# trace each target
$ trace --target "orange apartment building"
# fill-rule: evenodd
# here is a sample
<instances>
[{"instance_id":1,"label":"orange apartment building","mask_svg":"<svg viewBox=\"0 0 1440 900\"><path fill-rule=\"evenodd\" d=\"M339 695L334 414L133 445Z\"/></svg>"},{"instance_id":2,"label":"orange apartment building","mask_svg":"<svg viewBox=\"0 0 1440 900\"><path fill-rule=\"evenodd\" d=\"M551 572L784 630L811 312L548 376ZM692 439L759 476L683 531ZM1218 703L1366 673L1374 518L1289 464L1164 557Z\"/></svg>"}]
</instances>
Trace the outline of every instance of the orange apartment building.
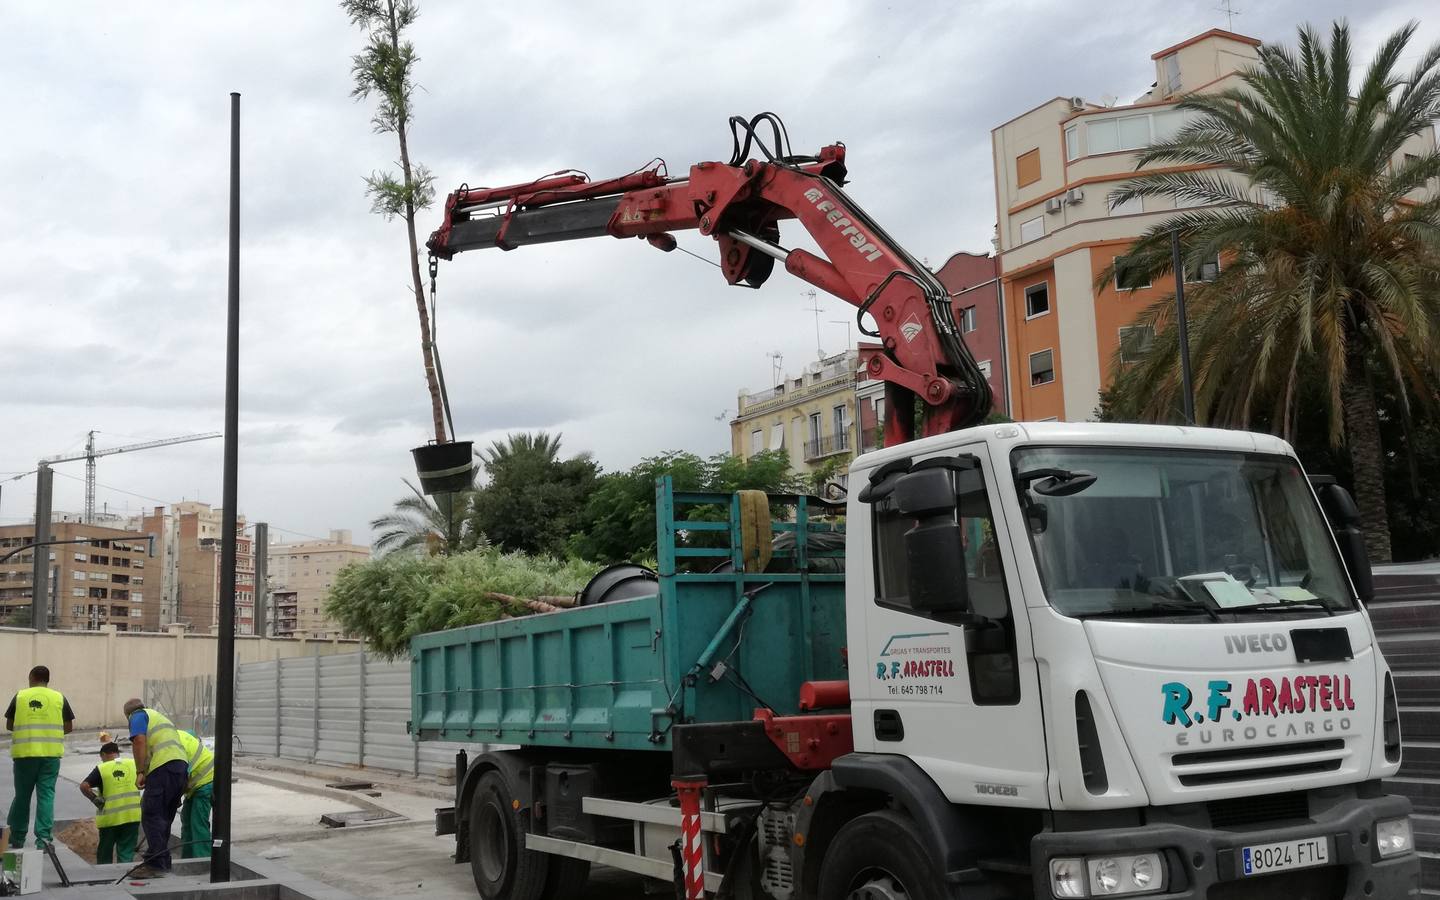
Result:
<instances>
[{"instance_id":1,"label":"orange apartment building","mask_svg":"<svg viewBox=\"0 0 1440 900\"><path fill-rule=\"evenodd\" d=\"M1132 104L1101 106L1079 97L1055 97L991 131L997 207L997 245L1005 303L1005 324L1011 416L1016 419L1085 421L1094 418L1101 390L1108 385L1112 362L1123 343L1126 353L1141 352L1153 336L1133 325L1141 310L1173 292L1173 284L1127 284L1122 254L1141 233L1188 205L1169 198L1143 198L1112 209L1107 196L1135 173L1139 149L1175 134L1192 114L1176 109L1176 102L1187 93L1220 91L1240 84L1238 72L1258 62L1259 39L1214 29L1152 54L1156 82ZM1434 131L1413 138L1396 158L1434 148ZM1213 278L1224 260L1209 260L1187 275L1187 281ZM1119 276L1096 288L1097 277L1117 260Z\"/></svg>"}]
</instances>

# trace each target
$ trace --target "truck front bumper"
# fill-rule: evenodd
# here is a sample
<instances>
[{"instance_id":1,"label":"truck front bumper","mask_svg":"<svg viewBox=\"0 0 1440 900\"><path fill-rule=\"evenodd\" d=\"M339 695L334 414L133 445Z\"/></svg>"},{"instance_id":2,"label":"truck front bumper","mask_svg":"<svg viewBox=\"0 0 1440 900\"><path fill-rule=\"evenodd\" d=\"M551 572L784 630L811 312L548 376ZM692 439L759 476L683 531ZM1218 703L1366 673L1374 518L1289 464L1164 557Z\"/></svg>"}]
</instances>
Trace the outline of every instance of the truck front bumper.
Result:
<instances>
[{"instance_id":1,"label":"truck front bumper","mask_svg":"<svg viewBox=\"0 0 1440 900\"><path fill-rule=\"evenodd\" d=\"M1389 900L1419 895L1420 862L1414 850L1382 861L1375 846L1376 822L1406 816L1412 811L1408 799L1396 796L1355 797L1353 793L1300 821L1293 820L1277 825L1256 824L1240 828L1217 828L1153 820L1138 826L1076 828L1072 818L1066 830L1045 831L1032 839L1031 847L1036 898L1054 898L1050 877L1050 860L1065 857L1098 857L1157 852L1165 859L1166 887L1157 893L1112 896L1155 897L1169 900L1245 900L1267 898L1305 898L1309 900ZM1244 876L1240 853L1244 847L1325 837L1329 842L1329 860L1326 866Z\"/></svg>"}]
</instances>

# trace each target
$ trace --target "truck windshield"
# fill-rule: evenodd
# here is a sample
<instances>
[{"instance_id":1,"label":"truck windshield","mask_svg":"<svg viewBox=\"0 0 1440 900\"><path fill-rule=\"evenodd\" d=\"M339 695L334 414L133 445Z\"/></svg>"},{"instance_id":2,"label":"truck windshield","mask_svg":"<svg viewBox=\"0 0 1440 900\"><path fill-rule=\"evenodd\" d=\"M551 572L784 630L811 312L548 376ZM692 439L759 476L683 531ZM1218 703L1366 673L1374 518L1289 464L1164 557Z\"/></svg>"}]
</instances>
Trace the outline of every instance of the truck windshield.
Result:
<instances>
[{"instance_id":1,"label":"truck windshield","mask_svg":"<svg viewBox=\"0 0 1440 900\"><path fill-rule=\"evenodd\" d=\"M1012 463L1037 564L1051 607L1068 616L1094 617L1195 616L1263 614L1325 616L1355 608L1353 598L1330 535L1303 473L1292 459L1276 455L1196 451L1053 447L1016 449Z\"/></svg>"}]
</instances>

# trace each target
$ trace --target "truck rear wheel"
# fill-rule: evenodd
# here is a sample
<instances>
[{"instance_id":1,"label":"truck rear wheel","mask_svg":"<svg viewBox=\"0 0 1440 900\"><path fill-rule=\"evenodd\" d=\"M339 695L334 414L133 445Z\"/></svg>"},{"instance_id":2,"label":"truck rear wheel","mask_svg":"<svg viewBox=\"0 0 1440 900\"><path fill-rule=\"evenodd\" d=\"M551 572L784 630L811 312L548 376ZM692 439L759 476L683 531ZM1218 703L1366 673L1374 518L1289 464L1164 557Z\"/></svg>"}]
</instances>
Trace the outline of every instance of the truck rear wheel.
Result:
<instances>
[{"instance_id":1,"label":"truck rear wheel","mask_svg":"<svg viewBox=\"0 0 1440 900\"><path fill-rule=\"evenodd\" d=\"M819 900L944 900L943 878L934 865L920 835L913 822L905 816L888 810L859 816L841 828L825 853L818 893Z\"/></svg>"},{"instance_id":2,"label":"truck rear wheel","mask_svg":"<svg viewBox=\"0 0 1440 900\"><path fill-rule=\"evenodd\" d=\"M471 812L469 832L472 873L479 893L486 900L540 900L550 867L547 856L524 848L524 824L509 786L499 772L492 771L484 774L477 786Z\"/></svg>"}]
</instances>

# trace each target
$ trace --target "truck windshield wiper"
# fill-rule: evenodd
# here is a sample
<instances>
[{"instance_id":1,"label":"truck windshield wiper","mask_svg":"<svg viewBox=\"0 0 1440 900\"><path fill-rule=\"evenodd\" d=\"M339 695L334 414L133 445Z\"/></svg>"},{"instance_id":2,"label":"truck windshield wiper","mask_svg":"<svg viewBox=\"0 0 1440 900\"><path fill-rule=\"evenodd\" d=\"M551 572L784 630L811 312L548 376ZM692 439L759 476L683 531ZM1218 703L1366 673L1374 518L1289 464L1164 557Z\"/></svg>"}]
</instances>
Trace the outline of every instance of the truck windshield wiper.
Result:
<instances>
[{"instance_id":1,"label":"truck windshield wiper","mask_svg":"<svg viewBox=\"0 0 1440 900\"><path fill-rule=\"evenodd\" d=\"M1327 603L1315 601L1279 601L1250 605L1237 606L1227 608L1227 612L1237 613L1253 611L1286 611L1294 609L1319 609L1324 611L1327 615L1332 617L1336 614L1334 609Z\"/></svg>"},{"instance_id":2,"label":"truck windshield wiper","mask_svg":"<svg viewBox=\"0 0 1440 900\"><path fill-rule=\"evenodd\" d=\"M1110 618L1130 616L1138 617L1168 615L1176 613L1204 613L1214 621L1221 621L1214 609L1204 604L1190 604L1174 602L1159 602L1149 604L1123 607L1076 614L1076 618L1082 619L1095 618Z\"/></svg>"}]
</instances>

